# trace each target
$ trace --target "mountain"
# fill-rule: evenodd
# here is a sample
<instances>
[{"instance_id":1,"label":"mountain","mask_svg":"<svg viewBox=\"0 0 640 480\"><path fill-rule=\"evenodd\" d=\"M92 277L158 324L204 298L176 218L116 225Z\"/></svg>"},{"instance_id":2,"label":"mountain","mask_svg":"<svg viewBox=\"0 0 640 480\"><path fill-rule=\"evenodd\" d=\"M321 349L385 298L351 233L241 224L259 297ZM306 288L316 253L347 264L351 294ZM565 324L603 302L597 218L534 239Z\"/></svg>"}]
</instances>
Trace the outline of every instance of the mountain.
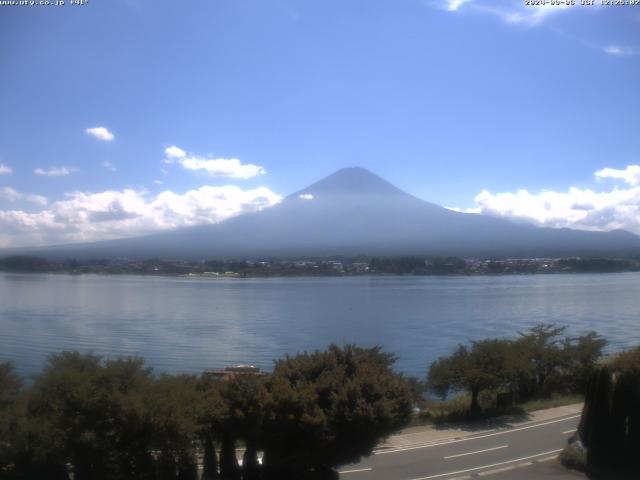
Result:
<instances>
[{"instance_id":1,"label":"mountain","mask_svg":"<svg viewBox=\"0 0 640 480\"><path fill-rule=\"evenodd\" d=\"M596 256L623 256L640 253L640 237L625 231L593 232L565 229L552 229L514 223L507 220L485 216L455 212L417 198L399 189L380 177L362 168L356 167L343 169L287 197L278 205L253 213L246 213L217 224L187 228L141 237L92 243L33 249L28 253L50 257L107 257L183 259L211 258L321 256L344 255L450 255L474 257Z\"/></svg>"}]
</instances>

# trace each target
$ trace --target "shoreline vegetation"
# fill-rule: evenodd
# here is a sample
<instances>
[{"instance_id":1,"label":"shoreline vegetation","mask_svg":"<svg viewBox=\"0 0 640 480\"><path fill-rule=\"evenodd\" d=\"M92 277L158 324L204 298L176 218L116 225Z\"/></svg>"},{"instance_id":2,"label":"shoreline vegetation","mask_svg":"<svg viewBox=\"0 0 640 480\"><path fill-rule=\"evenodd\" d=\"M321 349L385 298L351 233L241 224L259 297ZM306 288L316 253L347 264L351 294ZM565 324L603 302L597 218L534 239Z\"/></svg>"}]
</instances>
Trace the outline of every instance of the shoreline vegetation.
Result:
<instances>
[{"instance_id":1,"label":"shoreline vegetation","mask_svg":"<svg viewBox=\"0 0 640 480\"><path fill-rule=\"evenodd\" d=\"M424 378L407 377L392 370L397 357L379 347L367 348L331 345L325 350L276 359L272 373L263 373L246 366L228 370L245 374L157 375L140 358L126 357L104 359L90 353L64 352L50 356L41 373L27 387L8 361L0 364L0 479L27 479L42 476L56 480L113 479L183 480L210 479L337 479L334 468L369 455L378 443L401 428L417 424L468 421L581 401L594 373L602 365L605 340L594 332L575 337L566 335L566 327L541 323L512 339L492 338L459 345L449 356L441 357L430 365ZM245 446L242 464L236 460L236 445ZM443 402L428 400L425 392L441 397Z\"/></svg>"},{"instance_id":2,"label":"shoreline vegetation","mask_svg":"<svg viewBox=\"0 0 640 480\"><path fill-rule=\"evenodd\" d=\"M0 258L0 272L17 273L47 273L119 275L126 274L215 278L319 277L368 276L465 276L510 275L565 273L615 273L640 271L640 258L570 257L555 258L477 259L465 259L457 257L431 257L415 256L378 258L374 257L363 257L302 258L290 259L270 258L223 260L171 261L154 258L143 260L117 259L92 259L80 260L73 258L62 260L50 260L40 257L21 255Z\"/></svg>"}]
</instances>

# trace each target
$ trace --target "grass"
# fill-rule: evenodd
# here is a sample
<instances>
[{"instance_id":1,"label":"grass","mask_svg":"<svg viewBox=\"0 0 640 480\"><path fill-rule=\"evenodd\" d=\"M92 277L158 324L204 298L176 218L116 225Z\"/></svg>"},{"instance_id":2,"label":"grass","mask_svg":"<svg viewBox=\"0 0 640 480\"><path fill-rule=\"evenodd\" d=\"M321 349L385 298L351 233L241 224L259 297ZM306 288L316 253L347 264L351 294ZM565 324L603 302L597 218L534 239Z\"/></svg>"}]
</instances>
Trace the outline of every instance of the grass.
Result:
<instances>
[{"instance_id":1,"label":"grass","mask_svg":"<svg viewBox=\"0 0 640 480\"><path fill-rule=\"evenodd\" d=\"M567 395L554 395L549 398L536 399L517 405L520 408L525 412L527 412L575 404L584 402L584 395L572 394Z\"/></svg>"},{"instance_id":2,"label":"grass","mask_svg":"<svg viewBox=\"0 0 640 480\"><path fill-rule=\"evenodd\" d=\"M470 396L466 393L445 401L426 401L421 407L421 411L413 416L410 426L415 426L435 424L439 425L479 419L486 419L506 415L521 414L533 411L569 405L583 402L585 398L581 395L554 395L550 397L530 400L522 403L518 403L508 409L496 409L495 404L495 394L487 392L480 396L480 405L483 413L478 417L471 418L469 414Z\"/></svg>"}]
</instances>

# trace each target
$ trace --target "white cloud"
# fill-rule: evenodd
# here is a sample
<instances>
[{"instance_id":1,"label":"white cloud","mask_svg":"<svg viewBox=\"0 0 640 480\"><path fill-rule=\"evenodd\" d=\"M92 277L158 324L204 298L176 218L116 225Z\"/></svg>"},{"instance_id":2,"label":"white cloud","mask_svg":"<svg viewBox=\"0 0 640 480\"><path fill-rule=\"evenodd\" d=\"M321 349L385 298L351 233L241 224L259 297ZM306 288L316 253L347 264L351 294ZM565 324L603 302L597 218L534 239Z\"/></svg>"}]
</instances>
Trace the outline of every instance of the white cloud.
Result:
<instances>
[{"instance_id":1,"label":"white cloud","mask_svg":"<svg viewBox=\"0 0 640 480\"><path fill-rule=\"evenodd\" d=\"M470 2L472 0L447 0L447 10L451 11L455 11L459 9L459 7L466 3Z\"/></svg>"},{"instance_id":2,"label":"white cloud","mask_svg":"<svg viewBox=\"0 0 640 480\"><path fill-rule=\"evenodd\" d=\"M104 127L94 127L85 129L85 133L99 140L104 141L111 141L115 138L114 134Z\"/></svg>"},{"instance_id":3,"label":"white cloud","mask_svg":"<svg viewBox=\"0 0 640 480\"><path fill-rule=\"evenodd\" d=\"M2 198L11 202L17 201L18 200L22 197L20 193L10 187L5 187L0 190L0 198Z\"/></svg>"},{"instance_id":4,"label":"white cloud","mask_svg":"<svg viewBox=\"0 0 640 480\"><path fill-rule=\"evenodd\" d=\"M179 160L183 167L188 170L203 170L212 176L236 178L246 179L261 175L266 173L263 167L251 164L243 164L237 159L203 159L192 157Z\"/></svg>"},{"instance_id":5,"label":"white cloud","mask_svg":"<svg viewBox=\"0 0 640 480\"><path fill-rule=\"evenodd\" d=\"M102 240L135 236L173 228L215 223L244 212L260 210L280 202L281 197L265 187L243 190L236 186L205 186L179 194L166 190L155 196L144 190L127 189L119 191L111 190L97 193L81 192L68 193L65 199L53 203L38 213L31 213L20 210L0 210L0 244L20 246Z\"/></svg>"},{"instance_id":6,"label":"white cloud","mask_svg":"<svg viewBox=\"0 0 640 480\"><path fill-rule=\"evenodd\" d=\"M186 152L178 147L174 146L169 147L165 149L165 154L167 158L171 159L182 158L186 157Z\"/></svg>"},{"instance_id":7,"label":"white cloud","mask_svg":"<svg viewBox=\"0 0 640 480\"><path fill-rule=\"evenodd\" d=\"M25 195L20 193L14 189L10 187L5 187L0 190L0 198L13 202L20 200L25 200L38 206L45 207L48 203L48 199L44 196L33 194L29 194Z\"/></svg>"},{"instance_id":8,"label":"white cloud","mask_svg":"<svg viewBox=\"0 0 640 480\"><path fill-rule=\"evenodd\" d=\"M111 161L104 161L103 163L102 161L102 166L108 170L114 172L117 170Z\"/></svg>"},{"instance_id":9,"label":"white cloud","mask_svg":"<svg viewBox=\"0 0 640 480\"><path fill-rule=\"evenodd\" d=\"M298 198L305 200L311 200L315 197L311 194L301 194L297 196L299 197Z\"/></svg>"},{"instance_id":10,"label":"white cloud","mask_svg":"<svg viewBox=\"0 0 640 480\"><path fill-rule=\"evenodd\" d=\"M196 171L203 171L213 177L222 177L242 179L248 179L266 173L265 169L261 166L250 164L243 164L236 158L229 159L219 158L207 158L188 154L183 150L175 146L171 146L165 149L165 153L166 157L164 161L169 164L178 163L187 170Z\"/></svg>"},{"instance_id":11,"label":"white cloud","mask_svg":"<svg viewBox=\"0 0 640 480\"><path fill-rule=\"evenodd\" d=\"M544 5L525 5L524 2L515 2L512 0L495 0L491 2L480 2L472 0L439 0L434 4L439 8L452 12L460 10L463 5L466 5L465 11L471 12L484 13L496 16L508 23L533 26L541 23L547 18L553 14L569 11L570 5L550 5L548 2Z\"/></svg>"},{"instance_id":12,"label":"white cloud","mask_svg":"<svg viewBox=\"0 0 640 480\"><path fill-rule=\"evenodd\" d=\"M549 19L563 13L573 12L574 14L583 13L594 13L603 12L608 9L598 4L588 8L581 8L577 5L561 4L552 4L548 2L538 5L527 5L523 2L516 2L512 0L497 0L487 1L465 0L422 0L428 5L435 8L451 12L464 12L470 14L484 14L496 17L505 23L527 27L533 27L547 24ZM634 47L614 44L606 46L571 35L555 26L551 29L566 38L570 38L575 42L591 49L610 55L619 57L640 55L640 49Z\"/></svg>"},{"instance_id":13,"label":"white cloud","mask_svg":"<svg viewBox=\"0 0 640 480\"><path fill-rule=\"evenodd\" d=\"M48 204L48 200L45 196L34 194L29 194L24 197L26 201L27 201L36 205L42 207L46 206Z\"/></svg>"},{"instance_id":14,"label":"white cloud","mask_svg":"<svg viewBox=\"0 0 640 480\"><path fill-rule=\"evenodd\" d=\"M524 221L547 227L565 227L578 229L602 231L617 229L624 229L640 234L640 166L632 165L623 170L605 168L595 173L596 178L610 178L624 181L630 186L625 188L615 187L611 190L599 192L589 189L571 187L565 192L560 192L545 190L535 193L524 189L513 192L494 193L484 190L474 198L476 207L469 209L453 209L455 210L507 218L516 221Z\"/></svg>"},{"instance_id":15,"label":"white cloud","mask_svg":"<svg viewBox=\"0 0 640 480\"><path fill-rule=\"evenodd\" d=\"M621 180L628 184L633 186L640 185L640 165L629 165L624 169L605 168L595 172L594 176L598 179L608 179L606 178Z\"/></svg>"},{"instance_id":16,"label":"white cloud","mask_svg":"<svg viewBox=\"0 0 640 480\"><path fill-rule=\"evenodd\" d=\"M636 55L640 54L638 50L628 46L611 45L606 47L602 48L602 51L607 54L614 56L629 56Z\"/></svg>"},{"instance_id":17,"label":"white cloud","mask_svg":"<svg viewBox=\"0 0 640 480\"><path fill-rule=\"evenodd\" d=\"M0 164L0 175L12 174L12 169L9 167L3 164Z\"/></svg>"},{"instance_id":18,"label":"white cloud","mask_svg":"<svg viewBox=\"0 0 640 480\"><path fill-rule=\"evenodd\" d=\"M34 174L42 176L66 176L78 170L74 168L64 167L52 167L47 170L41 169L43 168L38 168L34 170Z\"/></svg>"},{"instance_id":19,"label":"white cloud","mask_svg":"<svg viewBox=\"0 0 640 480\"><path fill-rule=\"evenodd\" d=\"M157 180L153 180L153 184L160 185L162 185L164 182L160 180L156 179Z\"/></svg>"},{"instance_id":20,"label":"white cloud","mask_svg":"<svg viewBox=\"0 0 640 480\"><path fill-rule=\"evenodd\" d=\"M502 18L509 23L521 23L531 25L538 25L551 15L560 13L569 9L571 5L552 5L547 3L543 5L538 5L517 9L519 10L502 10Z\"/></svg>"}]
</instances>

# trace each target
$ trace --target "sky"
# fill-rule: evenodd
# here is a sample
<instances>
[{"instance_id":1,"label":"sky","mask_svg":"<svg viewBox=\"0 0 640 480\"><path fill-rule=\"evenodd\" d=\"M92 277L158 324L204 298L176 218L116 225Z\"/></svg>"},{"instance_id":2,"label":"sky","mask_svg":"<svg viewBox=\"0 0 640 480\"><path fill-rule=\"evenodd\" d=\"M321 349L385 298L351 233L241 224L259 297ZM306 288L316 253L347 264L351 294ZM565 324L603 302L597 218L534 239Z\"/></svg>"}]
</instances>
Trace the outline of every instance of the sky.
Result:
<instances>
[{"instance_id":1,"label":"sky","mask_svg":"<svg viewBox=\"0 0 640 480\"><path fill-rule=\"evenodd\" d=\"M342 167L363 166L417 197L457 210L504 217L545 226L603 230L623 228L640 234L640 6L583 5L531 7L518 0L298 0L96 0L58 5L0 3L0 246L26 246L121 238L184 226L218 222L239 213L266 208Z\"/></svg>"}]
</instances>

